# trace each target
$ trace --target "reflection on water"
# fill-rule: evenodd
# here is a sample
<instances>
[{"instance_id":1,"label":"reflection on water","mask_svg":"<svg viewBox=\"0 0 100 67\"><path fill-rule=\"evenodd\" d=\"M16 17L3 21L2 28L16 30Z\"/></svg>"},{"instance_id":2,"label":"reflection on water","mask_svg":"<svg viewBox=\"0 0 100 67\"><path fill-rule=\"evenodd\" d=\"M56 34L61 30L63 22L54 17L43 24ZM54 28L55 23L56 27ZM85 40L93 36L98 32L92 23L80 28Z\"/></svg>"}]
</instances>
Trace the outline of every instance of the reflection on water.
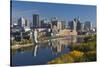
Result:
<instances>
[{"instance_id":1,"label":"reflection on water","mask_svg":"<svg viewBox=\"0 0 100 67\"><path fill-rule=\"evenodd\" d=\"M19 65L23 66L21 65L36 65L45 64L49 61L61 55L69 52L70 51L68 47L66 47L70 44L77 42L79 40L75 37L70 37L72 38L68 37L70 38L66 37L68 38L64 37L66 38L59 38L46 41L48 42L36 44L32 46L19 49L15 50L12 51L12 64L11 65L15 66Z\"/></svg>"}]
</instances>

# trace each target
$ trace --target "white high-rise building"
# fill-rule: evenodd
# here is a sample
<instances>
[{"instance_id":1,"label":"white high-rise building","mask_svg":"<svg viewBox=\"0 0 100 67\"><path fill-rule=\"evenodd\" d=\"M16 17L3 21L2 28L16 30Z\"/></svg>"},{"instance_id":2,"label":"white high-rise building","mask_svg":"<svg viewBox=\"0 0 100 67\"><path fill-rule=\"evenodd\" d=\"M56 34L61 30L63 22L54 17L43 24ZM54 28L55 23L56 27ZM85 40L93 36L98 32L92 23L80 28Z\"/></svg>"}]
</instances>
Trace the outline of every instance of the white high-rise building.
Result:
<instances>
[{"instance_id":1,"label":"white high-rise building","mask_svg":"<svg viewBox=\"0 0 100 67\"><path fill-rule=\"evenodd\" d=\"M26 31L30 30L30 25L28 20L23 18L22 16L18 21L18 24L19 28L24 29Z\"/></svg>"},{"instance_id":2,"label":"white high-rise building","mask_svg":"<svg viewBox=\"0 0 100 67\"><path fill-rule=\"evenodd\" d=\"M61 30L62 28L62 23L63 22L59 21L58 20L57 25L58 30Z\"/></svg>"},{"instance_id":3,"label":"white high-rise building","mask_svg":"<svg viewBox=\"0 0 100 67\"><path fill-rule=\"evenodd\" d=\"M18 22L18 26L22 28L25 27L25 20L22 16L21 18L19 18Z\"/></svg>"}]
</instances>

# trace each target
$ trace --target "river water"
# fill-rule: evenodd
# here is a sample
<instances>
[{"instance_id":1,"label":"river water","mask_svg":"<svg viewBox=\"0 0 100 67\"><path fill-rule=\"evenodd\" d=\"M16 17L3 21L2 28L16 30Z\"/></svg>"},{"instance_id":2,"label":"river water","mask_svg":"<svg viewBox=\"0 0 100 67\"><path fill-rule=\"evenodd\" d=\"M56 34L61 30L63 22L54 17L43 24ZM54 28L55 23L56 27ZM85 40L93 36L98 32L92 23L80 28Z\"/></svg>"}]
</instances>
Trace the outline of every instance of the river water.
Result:
<instances>
[{"instance_id":1,"label":"river water","mask_svg":"<svg viewBox=\"0 0 100 67\"><path fill-rule=\"evenodd\" d=\"M68 45L72 45L70 44L74 43L78 41L76 37L74 38L69 39L67 38L60 38L49 40L48 41L44 43L40 43L29 47L21 48L16 50L12 50L11 55L11 66L18 66L33 65L41 65L46 64L50 61L56 58L57 57L58 57L66 53L70 52L70 48L69 50Z\"/></svg>"}]
</instances>

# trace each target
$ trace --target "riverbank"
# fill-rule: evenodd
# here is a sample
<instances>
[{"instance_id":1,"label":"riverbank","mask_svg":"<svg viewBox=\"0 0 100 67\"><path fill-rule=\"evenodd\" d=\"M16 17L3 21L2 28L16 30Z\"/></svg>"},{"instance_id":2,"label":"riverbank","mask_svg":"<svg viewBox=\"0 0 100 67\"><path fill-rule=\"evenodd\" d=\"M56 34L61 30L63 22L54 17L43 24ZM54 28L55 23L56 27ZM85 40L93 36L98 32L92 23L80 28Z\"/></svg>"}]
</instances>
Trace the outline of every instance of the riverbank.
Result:
<instances>
[{"instance_id":1,"label":"riverbank","mask_svg":"<svg viewBox=\"0 0 100 67\"><path fill-rule=\"evenodd\" d=\"M33 46L33 44L29 44L21 45L16 44L16 45L11 46L12 51L14 49L19 49L25 47Z\"/></svg>"}]
</instances>

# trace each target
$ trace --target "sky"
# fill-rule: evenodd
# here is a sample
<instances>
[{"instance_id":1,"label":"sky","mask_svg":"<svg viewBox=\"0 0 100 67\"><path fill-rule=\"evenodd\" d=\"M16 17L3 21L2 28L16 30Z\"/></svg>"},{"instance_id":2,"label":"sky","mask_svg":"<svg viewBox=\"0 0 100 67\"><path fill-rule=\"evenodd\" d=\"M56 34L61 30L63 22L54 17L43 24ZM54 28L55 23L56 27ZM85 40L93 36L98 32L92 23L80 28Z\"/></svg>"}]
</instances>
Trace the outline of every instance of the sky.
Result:
<instances>
[{"instance_id":1,"label":"sky","mask_svg":"<svg viewBox=\"0 0 100 67\"><path fill-rule=\"evenodd\" d=\"M56 17L60 20L66 20L66 22L73 20L73 18L78 17L79 17L81 22L84 23L86 21L91 21L94 26L96 26L96 6L92 5L82 5L68 4L64 4L50 3L33 2L19 1L12 1L12 18L13 22L17 22L18 18L23 17L28 20L30 21L28 22L32 22L32 15L35 14L39 14L40 18L41 19L45 18L50 20L52 17Z\"/></svg>"}]
</instances>

